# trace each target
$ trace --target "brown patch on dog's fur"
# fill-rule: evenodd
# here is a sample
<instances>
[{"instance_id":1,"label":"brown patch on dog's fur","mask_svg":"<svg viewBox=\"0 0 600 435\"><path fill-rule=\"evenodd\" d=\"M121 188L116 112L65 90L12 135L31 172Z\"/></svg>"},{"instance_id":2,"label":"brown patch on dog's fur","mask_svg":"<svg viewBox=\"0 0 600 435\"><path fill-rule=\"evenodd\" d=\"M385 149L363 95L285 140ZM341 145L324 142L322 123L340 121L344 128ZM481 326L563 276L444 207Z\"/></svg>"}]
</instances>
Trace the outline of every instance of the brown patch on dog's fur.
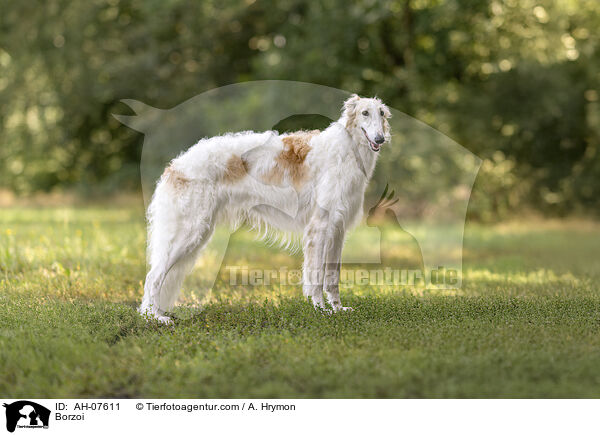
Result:
<instances>
[{"instance_id":1,"label":"brown patch on dog's fur","mask_svg":"<svg viewBox=\"0 0 600 435\"><path fill-rule=\"evenodd\" d=\"M181 172L175 169L170 164L165 170L162 176L163 179L177 189L184 188L188 184L190 180Z\"/></svg>"},{"instance_id":2,"label":"brown patch on dog's fur","mask_svg":"<svg viewBox=\"0 0 600 435\"><path fill-rule=\"evenodd\" d=\"M261 177L263 182L269 185L281 186L284 176L284 171L281 167L276 164L269 172L265 174Z\"/></svg>"},{"instance_id":3,"label":"brown patch on dog's fur","mask_svg":"<svg viewBox=\"0 0 600 435\"><path fill-rule=\"evenodd\" d=\"M266 183L280 185L285 175L287 174L296 188L299 188L303 183L307 175L307 169L304 163L306 157L311 150L309 143L312 138L320 133L320 130L300 131L292 133L281 138L284 146L282 151L278 155L275 160L276 164L270 172L262 178Z\"/></svg>"},{"instance_id":4,"label":"brown patch on dog's fur","mask_svg":"<svg viewBox=\"0 0 600 435\"><path fill-rule=\"evenodd\" d=\"M234 182L239 180L246 176L248 171L247 164L241 157L236 155L232 155L228 160L226 166L225 172L223 173L223 177L226 181L230 182Z\"/></svg>"}]
</instances>

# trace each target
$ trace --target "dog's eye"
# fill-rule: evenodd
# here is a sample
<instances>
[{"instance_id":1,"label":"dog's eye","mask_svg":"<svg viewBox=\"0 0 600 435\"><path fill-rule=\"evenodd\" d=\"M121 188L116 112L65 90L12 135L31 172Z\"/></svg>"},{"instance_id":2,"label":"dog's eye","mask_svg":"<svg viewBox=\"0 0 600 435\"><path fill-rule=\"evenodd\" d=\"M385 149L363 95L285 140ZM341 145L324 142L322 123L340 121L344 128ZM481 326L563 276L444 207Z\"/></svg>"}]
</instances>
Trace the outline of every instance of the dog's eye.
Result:
<instances>
[{"instance_id":1,"label":"dog's eye","mask_svg":"<svg viewBox=\"0 0 600 435\"><path fill-rule=\"evenodd\" d=\"M382 116L383 118L384 114L383 110L380 110L380 116Z\"/></svg>"},{"instance_id":2,"label":"dog's eye","mask_svg":"<svg viewBox=\"0 0 600 435\"><path fill-rule=\"evenodd\" d=\"M369 116L369 112L368 111L364 111L363 110L362 115L367 116Z\"/></svg>"}]
</instances>

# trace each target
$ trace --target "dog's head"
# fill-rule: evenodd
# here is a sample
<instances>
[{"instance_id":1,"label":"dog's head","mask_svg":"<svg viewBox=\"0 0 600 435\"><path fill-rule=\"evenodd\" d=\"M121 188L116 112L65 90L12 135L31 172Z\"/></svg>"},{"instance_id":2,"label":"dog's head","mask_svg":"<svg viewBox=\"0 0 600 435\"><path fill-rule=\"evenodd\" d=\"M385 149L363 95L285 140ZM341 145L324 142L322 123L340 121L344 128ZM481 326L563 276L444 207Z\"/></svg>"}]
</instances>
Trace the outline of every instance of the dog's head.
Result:
<instances>
[{"instance_id":1,"label":"dog's head","mask_svg":"<svg viewBox=\"0 0 600 435\"><path fill-rule=\"evenodd\" d=\"M389 142L391 138L389 121L387 119L392 117L388 107L377 98L362 98L354 94L344 102L343 113L342 117L345 121L345 127L356 142L370 147L373 152L379 152L381 145L385 142Z\"/></svg>"}]
</instances>

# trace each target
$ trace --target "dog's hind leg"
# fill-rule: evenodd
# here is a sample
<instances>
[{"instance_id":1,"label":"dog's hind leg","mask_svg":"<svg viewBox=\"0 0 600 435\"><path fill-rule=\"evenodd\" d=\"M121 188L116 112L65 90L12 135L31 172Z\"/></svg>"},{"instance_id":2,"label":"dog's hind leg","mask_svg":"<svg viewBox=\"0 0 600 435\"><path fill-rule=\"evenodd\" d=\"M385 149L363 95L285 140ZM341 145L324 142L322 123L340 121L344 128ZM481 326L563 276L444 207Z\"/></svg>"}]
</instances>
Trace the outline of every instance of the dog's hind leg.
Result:
<instances>
[{"instance_id":1,"label":"dog's hind leg","mask_svg":"<svg viewBox=\"0 0 600 435\"><path fill-rule=\"evenodd\" d=\"M169 247L167 252L161 253L154 253L162 259L156 262L147 275L144 290L144 297L139 311L143 314L150 314L163 323L170 323L170 318L165 314L168 310L172 309L177 299L180 288L186 275L190 272L201 249L205 246L213 232L215 226L211 226L194 234L180 233Z\"/></svg>"},{"instance_id":2,"label":"dog's hind leg","mask_svg":"<svg viewBox=\"0 0 600 435\"><path fill-rule=\"evenodd\" d=\"M170 323L171 319L165 314L173 307L184 279L193 266L196 256L191 253L186 254L182 254L179 258L152 269L147 275L145 287L145 296L140 311L143 313L149 313L163 323Z\"/></svg>"},{"instance_id":3,"label":"dog's hind leg","mask_svg":"<svg viewBox=\"0 0 600 435\"><path fill-rule=\"evenodd\" d=\"M140 313L150 315L165 323L171 321L165 313L173 307L176 301L182 282L193 266L199 253L209 240L214 230L216 211L216 204L210 201L210 196L201 191L187 201L173 201L165 195L165 190L159 190L155 196L149 210L150 230L149 251L151 268L147 275L144 287L144 296L140 309ZM189 210L198 211L192 215Z\"/></svg>"}]
</instances>

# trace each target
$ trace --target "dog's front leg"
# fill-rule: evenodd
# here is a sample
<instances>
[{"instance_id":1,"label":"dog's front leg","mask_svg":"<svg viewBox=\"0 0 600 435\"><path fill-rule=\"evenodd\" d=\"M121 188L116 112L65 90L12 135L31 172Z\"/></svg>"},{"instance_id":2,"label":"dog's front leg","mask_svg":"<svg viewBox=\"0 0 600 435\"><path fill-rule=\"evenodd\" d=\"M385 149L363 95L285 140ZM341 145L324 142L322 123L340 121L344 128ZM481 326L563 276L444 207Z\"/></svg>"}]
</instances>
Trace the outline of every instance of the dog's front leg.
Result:
<instances>
[{"instance_id":1,"label":"dog's front leg","mask_svg":"<svg viewBox=\"0 0 600 435\"><path fill-rule=\"evenodd\" d=\"M325 261L326 255L325 246L327 239L328 212L322 209L318 209L311 218L304 232L303 247L304 258L303 271L303 291L305 296L311 298L313 303L316 307L324 308L323 287L325 268Z\"/></svg>"},{"instance_id":2,"label":"dog's front leg","mask_svg":"<svg viewBox=\"0 0 600 435\"><path fill-rule=\"evenodd\" d=\"M351 307L342 307L339 291L339 284L341 265L341 257L345 233L345 229L343 220L339 220L331 224L328 234L327 249L327 257L325 269L324 288L329 303L335 312L342 310L351 310Z\"/></svg>"}]
</instances>

